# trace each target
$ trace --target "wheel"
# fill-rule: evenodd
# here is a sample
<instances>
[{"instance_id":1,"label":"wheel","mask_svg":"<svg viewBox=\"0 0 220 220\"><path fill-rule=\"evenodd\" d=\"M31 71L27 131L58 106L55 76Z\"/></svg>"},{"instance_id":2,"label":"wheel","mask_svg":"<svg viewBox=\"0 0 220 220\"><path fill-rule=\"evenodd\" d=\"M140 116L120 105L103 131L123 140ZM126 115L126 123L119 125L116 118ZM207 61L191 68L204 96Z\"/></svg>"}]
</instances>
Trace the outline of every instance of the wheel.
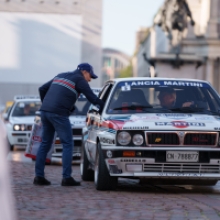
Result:
<instances>
[{"instance_id":1,"label":"wheel","mask_svg":"<svg viewBox=\"0 0 220 220\"><path fill-rule=\"evenodd\" d=\"M8 139L8 149L11 151L15 150L14 149L14 145L11 145Z\"/></svg>"},{"instance_id":2,"label":"wheel","mask_svg":"<svg viewBox=\"0 0 220 220\"><path fill-rule=\"evenodd\" d=\"M103 154L101 150L101 146L99 142L97 148L97 152L95 164L95 185L97 190L115 190L117 186L118 180L118 178L117 177L113 177L109 175L109 172L106 165Z\"/></svg>"},{"instance_id":3,"label":"wheel","mask_svg":"<svg viewBox=\"0 0 220 220\"><path fill-rule=\"evenodd\" d=\"M82 180L87 181L93 181L94 179L94 171L90 169L89 168L90 163L89 163L86 152L85 153L85 149L83 145L82 147L82 152L81 159L80 168L81 176Z\"/></svg>"}]
</instances>

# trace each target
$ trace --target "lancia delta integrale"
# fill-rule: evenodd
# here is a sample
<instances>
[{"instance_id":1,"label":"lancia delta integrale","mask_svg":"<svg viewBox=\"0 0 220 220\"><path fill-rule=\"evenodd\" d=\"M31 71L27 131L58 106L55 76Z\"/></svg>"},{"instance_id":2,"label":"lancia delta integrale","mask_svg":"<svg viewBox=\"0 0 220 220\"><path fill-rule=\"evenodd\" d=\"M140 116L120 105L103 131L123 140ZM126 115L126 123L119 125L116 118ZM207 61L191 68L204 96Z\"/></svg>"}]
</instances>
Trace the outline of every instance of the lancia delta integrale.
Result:
<instances>
[{"instance_id":1,"label":"lancia delta integrale","mask_svg":"<svg viewBox=\"0 0 220 220\"><path fill-rule=\"evenodd\" d=\"M145 78L128 78L124 79L115 79L107 82L100 93L99 97L106 103L101 113L95 106L91 106L87 115L87 123L83 130L83 142L81 166L80 168L82 179L86 181L94 180L95 184L97 190L109 190L117 188L117 182L119 177L135 178L149 180L158 179L162 182L168 180L179 180L183 182L187 179L194 183L198 182L208 185L214 185L220 178L220 142L219 138L220 126L220 100L217 93L208 82L204 81L187 79Z\"/></svg>"},{"instance_id":2,"label":"lancia delta integrale","mask_svg":"<svg viewBox=\"0 0 220 220\"><path fill-rule=\"evenodd\" d=\"M5 116L4 114L4 120L6 125L8 142L10 147L10 150L14 150L13 149L15 145L23 147L25 149L26 146L29 140L29 139L31 132L33 123L34 125L35 112L39 110L41 103L40 98L37 96L33 96L29 95L25 96L23 95L19 95L21 96L15 96L13 105L11 107L9 111Z\"/></svg>"}]
</instances>

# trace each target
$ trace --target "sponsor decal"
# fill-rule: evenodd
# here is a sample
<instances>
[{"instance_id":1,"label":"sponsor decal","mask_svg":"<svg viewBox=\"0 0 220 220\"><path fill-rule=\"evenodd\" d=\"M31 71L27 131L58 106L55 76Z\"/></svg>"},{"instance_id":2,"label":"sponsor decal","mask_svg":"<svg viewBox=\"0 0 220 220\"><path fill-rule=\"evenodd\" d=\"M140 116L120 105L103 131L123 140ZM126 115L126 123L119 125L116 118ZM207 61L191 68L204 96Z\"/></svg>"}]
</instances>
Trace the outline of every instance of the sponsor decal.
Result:
<instances>
[{"instance_id":1,"label":"sponsor decal","mask_svg":"<svg viewBox=\"0 0 220 220\"><path fill-rule=\"evenodd\" d=\"M220 127L214 127L214 130L220 130Z\"/></svg>"},{"instance_id":2,"label":"sponsor decal","mask_svg":"<svg viewBox=\"0 0 220 220\"><path fill-rule=\"evenodd\" d=\"M209 85L208 84L194 81L189 81L167 80L144 80L142 81L136 81L126 82L122 82L118 85L122 85L123 88L125 92L127 88L128 89L130 89L129 86L131 87L134 86L142 86L146 85L147 86L151 85L160 86L183 86L188 87L186 86L199 87L209 87Z\"/></svg>"},{"instance_id":3,"label":"sponsor decal","mask_svg":"<svg viewBox=\"0 0 220 220\"><path fill-rule=\"evenodd\" d=\"M42 142L42 140L40 136L33 136L32 139L37 142Z\"/></svg>"},{"instance_id":4,"label":"sponsor decal","mask_svg":"<svg viewBox=\"0 0 220 220\"><path fill-rule=\"evenodd\" d=\"M146 126L123 126L123 128L121 129L126 130L146 130L150 128Z\"/></svg>"},{"instance_id":5,"label":"sponsor decal","mask_svg":"<svg viewBox=\"0 0 220 220\"><path fill-rule=\"evenodd\" d=\"M162 117L172 119L184 119L192 117L192 114L188 114L178 113L166 113L168 114L165 113L163 114L155 114L159 117Z\"/></svg>"},{"instance_id":6,"label":"sponsor decal","mask_svg":"<svg viewBox=\"0 0 220 220\"><path fill-rule=\"evenodd\" d=\"M114 144L114 140L107 138L100 138L100 141L103 143L110 144Z\"/></svg>"},{"instance_id":7,"label":"sponsor decal","mask_svg":"<svg viewBox=\"0 0 220 220\"><path fill-rule=\"evenodd\" d=\"M201 116L197 117L199 116L194 116L194 119L197 120L212 120L213 118L214 117L210 117L206 116L208 117Z\"/></svg>"},{"instance_id":8,"label":"sponsor decal","mask_svg":"<svg viewBox=\"0 0 220 220\"><path fill-rule=\"evenodd\" d=\"M157 120L161 118L157 116L146 116L148 115L144 116L138 116L135 115L131 116L131 121L146 120Z\"/></svg>"},{"instance_id":9,"label":"sponsor decal","mask_svg":"<svg viewBox=\"0 0 220 220\"><path fill-rule=\"evenodd\" d=\"M173 126L177 128L186 128L190 126L200 127L204 127L205 125L205 123L197 122L193 122L177 121L173 121L171 122L155 122L155 125L158 126Z\"/></svg>"},{"instance_id":10,"label":"sponsor decal","mask_svg":"<svg viewBox=\"0 0 220 220\"><path fill-rule=\"evenodd\" d=\"M115 161L111 159L108 159L108 163L111 164L115 164Z\"/></svg>"},{"instance_id":11,"label":"sponsor decal","mask_svg":"<svg viewBox=\"0 0 220 220\"><path fill-rule=\"evenodd\" d=\"M85 124L85 121L75 121L71 122L71 125L81 124Z\"/></svg>"},{"instance_id":12,"label":"sponsor decal","mask_svg":"<svg viewBox=\"0 0 220 220\"><path fill-rule=\"evenodd\" d=\"M127 83L125 83L125 85L121 87L121 90L124 91L130 91L131 89L130 85Z\"/></svg>"}]
</instances>

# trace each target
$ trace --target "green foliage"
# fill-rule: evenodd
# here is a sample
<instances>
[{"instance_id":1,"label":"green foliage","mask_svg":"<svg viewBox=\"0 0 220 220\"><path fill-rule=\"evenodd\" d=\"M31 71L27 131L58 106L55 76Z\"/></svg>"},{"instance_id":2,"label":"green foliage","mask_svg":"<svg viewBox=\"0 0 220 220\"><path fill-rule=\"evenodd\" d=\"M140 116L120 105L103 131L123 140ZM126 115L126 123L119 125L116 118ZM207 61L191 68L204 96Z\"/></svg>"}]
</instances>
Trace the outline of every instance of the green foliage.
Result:
<instances>
[{"instance_id":1,"label":"green foliage","mask_svg":"<svg viewBox=\"0 0 220 220\"><path fill-rule=\"evenodd\" d=\"M131 63L130 65L120 71L119 75L119 79L120 78L132 77L133 75L133 69Z\"/></svg>"}]
</instances>

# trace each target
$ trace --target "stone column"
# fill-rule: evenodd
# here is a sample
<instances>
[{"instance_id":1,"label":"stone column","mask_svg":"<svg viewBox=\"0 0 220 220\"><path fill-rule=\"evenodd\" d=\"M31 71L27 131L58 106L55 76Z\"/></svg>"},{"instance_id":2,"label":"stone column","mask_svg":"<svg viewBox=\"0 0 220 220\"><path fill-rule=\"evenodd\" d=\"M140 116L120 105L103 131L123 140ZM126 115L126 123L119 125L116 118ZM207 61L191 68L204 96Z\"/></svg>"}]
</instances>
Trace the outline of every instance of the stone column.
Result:
<instances>
[{"instance_id":1,"label":"stone column","mask_svg":"<svg viewBox=\"0 0 220 220\"><path fill-rule=\"evenodd\" d=\"M206 73L205 80L209 82L213 85L213 79L214 81L213 75L214 65L213 67L214 63L214 60L210 58L207 60L206 67Z\"/></svg>"},{"instance_id":2,"label":"stone column","mask_svg":"<svg viewBox=\"0 0 220 220\"><path fill-rule=\"evenodd\" d=\"M209 38L218 38L219 34L218 33L218 16L219 18L218 14L220 3L219 5L219 0L210 0L210 16L209 21L207 26L206 37Z\"/></svg>"}]
</instances>

